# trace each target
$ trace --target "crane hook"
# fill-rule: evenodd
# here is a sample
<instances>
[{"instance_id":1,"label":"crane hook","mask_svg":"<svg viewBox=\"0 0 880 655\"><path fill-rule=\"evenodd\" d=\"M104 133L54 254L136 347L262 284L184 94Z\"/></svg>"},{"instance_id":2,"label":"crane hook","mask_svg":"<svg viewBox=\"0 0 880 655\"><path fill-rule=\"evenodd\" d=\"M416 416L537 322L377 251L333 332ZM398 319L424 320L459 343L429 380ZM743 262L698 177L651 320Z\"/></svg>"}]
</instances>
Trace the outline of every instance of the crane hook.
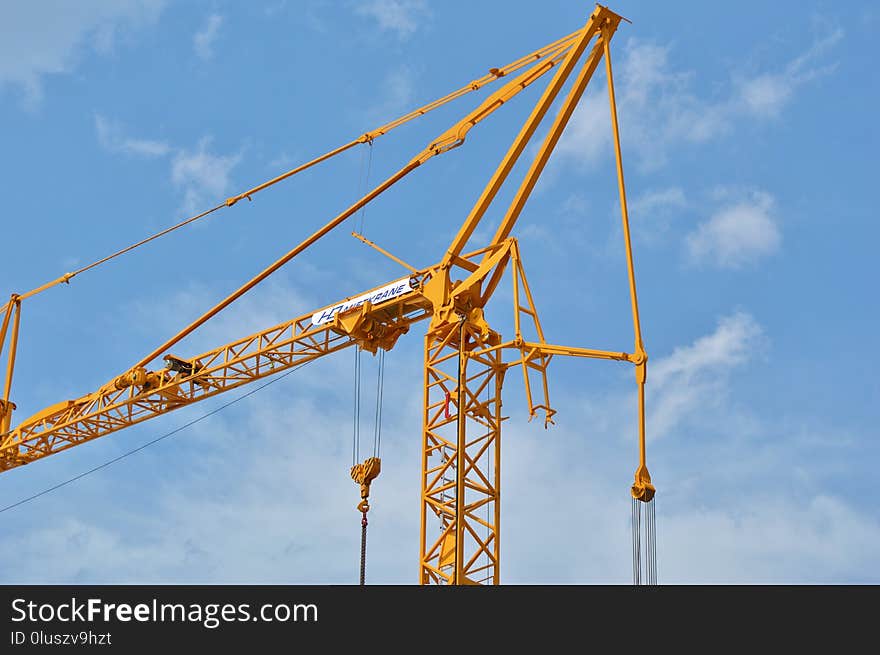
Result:
<instances>
[{"instance_id":1,"label":"crane hook","mask_svg":"<svg viewBox=\"0 0 880 655\"><path fill-rule=\"evenodd\" d=\"M366 459L363 463L355 465L351 469L351 476L355 483L360 484L361 501L356 508L364 514L369 510L369 504L368 500L369 496L371 482L379 475L381 468L381 460L377 457L371 457Z\"/></svg>"},{"instance_id":2,"label":"crane hook","mask_svg":"<svg viewBox=\"0 0 880 655\"><path fill-rule=\"evenodd\" d=\"M371 482L379 475L381 468L381 460L377 457L369 457L362 464L357 464L351 468L351 478L360 485L361 495L361 501L356 508L362 513L361 527L362 525L361 540L360 584L365 585L366 557L366 544L368 520L367 515L370 507L368 500Z\"/></svg>"}]
</instances>

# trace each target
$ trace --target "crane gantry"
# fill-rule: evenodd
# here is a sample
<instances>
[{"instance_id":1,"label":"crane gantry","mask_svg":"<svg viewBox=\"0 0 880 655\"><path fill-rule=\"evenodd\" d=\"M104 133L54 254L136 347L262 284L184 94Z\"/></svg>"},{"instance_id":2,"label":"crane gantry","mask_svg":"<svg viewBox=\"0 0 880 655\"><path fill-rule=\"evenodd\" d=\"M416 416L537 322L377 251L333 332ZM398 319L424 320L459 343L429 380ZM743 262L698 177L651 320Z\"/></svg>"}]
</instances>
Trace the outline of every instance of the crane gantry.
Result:
<instances>
[{"instance_id":1,"label":"crane gantry","mask_svg":"<svg viewBox=\"0 0 880 655\"><path fill-rule=\"evenodd\" d=\"M414 324L425 320L419 584L499 584L501 392L507 370L521 368L530 418L542 416L545 426L553 422L547 377L548 366L554 356L571 356L630 362L634 367L638 392L639 462L631 489L634 517L642 504L651 504L655 493L645 461L645 392L647 357L641 335L609 44L623 17L598 4L582 28L425 106L145 240L24 294L13 294L6 305L0 330L0 350L10 333L4 393L0 402L0 472L24 465L135 424L350 347L373 353L390 350ZM10 399L22 301L198 218L234 204L352 147L369 142L443 104L507 77L500 87L385 180L169 340L93 392L54 404L11 427L14 404ZM353 235L407 269L406 275L376 288L192 357L178 357L169 349L421 165L463 144L469 131L526 88L549 74L549 82L453 239L436 263L418 269L358 234ZM526 276L517 239L510 234L583 93L603 58L606 70L634 335L632 353L547 344ZM572 76L573 80L490 242L467 249L480 222L545 117ZM509 271L513 289L513 334L506 339L487 322L483 310ZM360 485L365 526L370 483L380 470L378 457L352 467L351 475ZM161 356L164 366L154 367Z\"/></svg>"}]
</instances>

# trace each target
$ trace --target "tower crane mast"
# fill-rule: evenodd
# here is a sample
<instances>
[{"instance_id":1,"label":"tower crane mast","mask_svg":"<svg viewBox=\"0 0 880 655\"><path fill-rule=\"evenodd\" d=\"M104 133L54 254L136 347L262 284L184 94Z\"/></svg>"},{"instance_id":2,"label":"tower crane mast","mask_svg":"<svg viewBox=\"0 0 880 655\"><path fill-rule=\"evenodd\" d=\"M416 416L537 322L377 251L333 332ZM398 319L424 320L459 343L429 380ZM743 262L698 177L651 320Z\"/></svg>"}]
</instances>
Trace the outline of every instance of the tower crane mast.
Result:
<instances>
[{"instance_id":1,"label":"tower crane mast","mask_svg":"<svg viewBox=\"0 0 880 655\"><path fill-rule=\"evenodd\" d=\"M521 367L530 418L542 416L546 426L554 422L546 373L553 356L575 356L633 363L638 387L639 462L631 492L635 504L652 502L655 493L646 464L644 391L648 358L641 337L611 63L610 42L622 18L598 4L584 26L575 32L428 105L267 182L232 197L216 207L173 228L244 199L358 144L370 143L399 125L493 81L509 78L474 109L418 152L408 163L184 329L98 389L79 398L53 404L11 428L13 405L10 395L22 302L92 267L69 273L26 294L13 294L5 309L0 330L0 349L10 334L4 394L0 403L0 473L352 346L373 353L390 350L415 323L428 319L424 345L419 584L499 584L500 575L501 392L508 369ZM354 232L354 236L407 269L407 276L195 356L177 357L169 349L399 181L431 159L464 144L468 132L525 89L549 74L549 82L453 239L436 263L418 269ZM513 230L527 200L587 86L603 58L606 69L634 330L632 353L547 344ZM487 211L567 82L570 86L490 242L466 250ZM513 285L513 335L507 340L485 320L484 309L508 271ZM369 484L379 472L379 459L352 468L352 477L360 484L365 528ZM154 368L160 356L165 367Z\"/></svg>"}]
</instances>

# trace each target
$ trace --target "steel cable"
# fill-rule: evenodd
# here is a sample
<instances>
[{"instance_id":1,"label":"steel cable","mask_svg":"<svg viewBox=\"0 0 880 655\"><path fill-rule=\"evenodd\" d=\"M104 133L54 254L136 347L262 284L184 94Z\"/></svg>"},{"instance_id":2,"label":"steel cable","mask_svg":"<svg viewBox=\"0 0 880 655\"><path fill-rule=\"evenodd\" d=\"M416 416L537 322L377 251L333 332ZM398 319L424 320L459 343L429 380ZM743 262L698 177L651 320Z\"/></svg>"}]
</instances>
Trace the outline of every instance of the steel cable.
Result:
<instances>
[{"instance_id":1,"label":"steel cable","mask_svg":"<svg viewBox=\"0 0 880 655\"><path fill-rule=\"evenodd\" d=\"M633 547L633 581L634 585L641 585L641 508L639 500L632 498L632 525Z\"/></svg>"},{"instance_id":2,"label":"steel cable","mask_svg":"<svg viewBox=\"0 0 880 655\"><path fill-rule=\"evenodd\" d=\"M360 365L361 361L360 352L360 347L356 345L355 350L354 381L354 400L353 423L353 436L352 467L359 463L359 438L360 416Z\"/></svg>"},{"instance_id":3,"label":"steel cable","mask_svg":"<svg viewBox=\"0 0 880 655\"><path fill-rule=\"evenodd\" d=\"M363 191L364 187L368 186L371 172L373 153L373 144L372 140L368 142L369 144L369 151L366 178L361 180L361 189L359 195L363 195ZM366 205L361 208L360 217L359 228L358 232L363 235L364 233L364 223L365 219ZM363 157L362 155L360 176L363 177Z\"/></svg>"},{"instance_id":4,"label":"steel cable","mask_svg":"<svg viewBox=\"0 0 880 655\"><path fill-rule=\"evenodd\" d=\"M385 349L380 349L378 355L378 362L376 402L374 434L373 457L379 457L380 453L383 403L384 385Z\"/></svg>"}]
</instances>

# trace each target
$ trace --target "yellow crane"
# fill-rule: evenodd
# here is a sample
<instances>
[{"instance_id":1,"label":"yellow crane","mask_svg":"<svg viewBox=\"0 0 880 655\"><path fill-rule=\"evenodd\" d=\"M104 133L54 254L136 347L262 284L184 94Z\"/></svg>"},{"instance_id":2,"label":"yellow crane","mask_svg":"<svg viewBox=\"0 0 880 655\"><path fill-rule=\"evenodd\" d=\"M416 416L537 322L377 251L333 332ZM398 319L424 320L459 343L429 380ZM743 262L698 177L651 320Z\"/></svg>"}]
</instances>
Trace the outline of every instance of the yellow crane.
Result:
<instances>
[{"instance_id":1,"label":"yellow crane","mask_svg":"<svg viewBox=\"0 0 880 655\"><path fill-rule=\"evenodd\" d=\"M135 424L352 346L374 354L390 350L414 323L425 320L419 584L499 584L501 393L507 370L521 367L530 418L541 415L547 427L555 413L549 402L547 368L554 356L572 356L629 362L634 366L637 390L639 461L631 488L633 503L634 580L639 583L643 556L640 543L642 504L652 527L654 490L645 460L645 390L647 359L641 333L609 45L623 17L598 4L582 28L504 67L490 69L486 75L437 100L142 241L24 294L13 294L4 309L0 333L0 353L9 335L6 375L0 407L0 472L24 465ZM469 113L436 138L405 165L187 327L96 390L81 397L57 403L10 427L14 404L10 399L22 302L134 248L239 201L360 144L368 144L397 127L495 81L502 84ZM469 131L526 88L547 76L550 80L456 234L436 263L417 268L356 233L352 234L407 270L399 279L195 356L179 357L169 349L428 160L463 144ZM546 342L513 229L558 140L599 64L605 63L635 342L631 352L554 345ZM570 85L490 242L467 249L477 227L569 79ZM506 338L488 324L483 310L508 271L513 287L514 333ZM365 537L370 485L382 467L377 456L353 466L349 474L360 487ZM645 567L647 582L653 582L650 561ZM653 549L653 535L647 534L647 546ZM161 356L165 366L154 367Z\"/></svg>"}]
</instances>

